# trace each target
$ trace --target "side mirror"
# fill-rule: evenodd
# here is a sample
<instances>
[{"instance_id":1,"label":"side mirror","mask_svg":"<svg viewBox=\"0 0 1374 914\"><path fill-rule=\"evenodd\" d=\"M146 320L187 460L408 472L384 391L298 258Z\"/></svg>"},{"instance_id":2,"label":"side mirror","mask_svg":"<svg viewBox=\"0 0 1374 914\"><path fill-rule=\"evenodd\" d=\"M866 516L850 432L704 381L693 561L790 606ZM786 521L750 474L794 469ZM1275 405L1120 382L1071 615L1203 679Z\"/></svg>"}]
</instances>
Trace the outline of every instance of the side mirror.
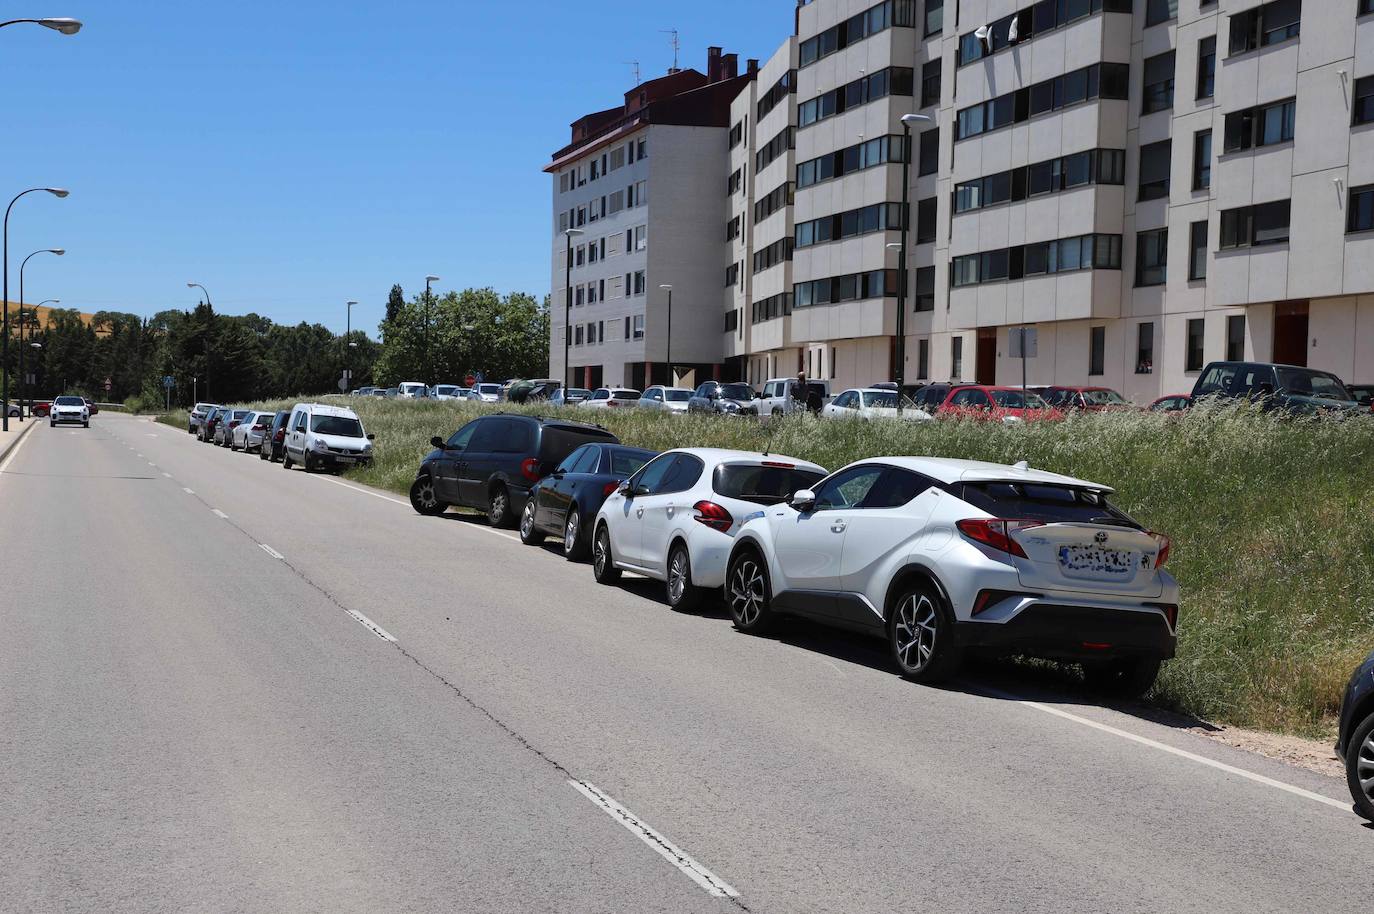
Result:
<instances>
[{"instance_id":1,"label":"side mirror","mask_svg":"<svg viewBox=\"0 0 1374 914\"><path fill-rule=\"evenodd\" d=\"M793 495L789 503L791 507L802 513L810 512L815 506L816 500L815 493L811 490L800 490Z\"/></svg>"},{"instance_id":2,"label":"side mirror","mask_svg":"<svg viewBox=\"0 0 1374 914\"><path fill-rule=\"evenodd\" d=\"M621 482L617 488L617 494L627 498L632 497L634 489L628 479L622 482Z\"/></svg>"},{"instance_id":3,"label":"side mirror","mask_svg":"<svg viewBox=\"0 0 1374 914\"><path fill-rule=\"evenodd\" d=\"M370 441L375 441L376 437L375 433L370 433L365 437Z\"/></svg>"},{"instance_id":4,"label":"side mirror","mask_svg":"<svg viewBox=\"0 0 1374 914\"><path fill-rule=\"evenodd\" d=\"M445 440L437 436L433 436L430 440L432 446L438 449L446 449L446 444ZM370 440L373 436L368 436Z\"/></svg>"}]
</instances>

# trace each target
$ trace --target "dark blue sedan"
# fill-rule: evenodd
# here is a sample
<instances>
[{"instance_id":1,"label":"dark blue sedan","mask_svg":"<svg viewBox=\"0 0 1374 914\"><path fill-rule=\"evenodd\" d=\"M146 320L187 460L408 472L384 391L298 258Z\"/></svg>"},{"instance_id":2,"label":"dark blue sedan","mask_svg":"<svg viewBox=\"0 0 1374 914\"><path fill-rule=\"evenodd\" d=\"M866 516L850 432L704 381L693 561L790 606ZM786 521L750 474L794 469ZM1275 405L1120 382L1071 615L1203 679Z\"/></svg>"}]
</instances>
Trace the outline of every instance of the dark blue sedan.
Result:
<instances>
[{"instance_id":1,"label":"dark blue sedan","mask_svg":"<svg viewBox=\"0 0 1374 914\"><path fill-rule=\"evenodd\" d=\"M588 444L579 448L566 458L553 473L536 484L521 515L520 530L521 540L528 545L538 545L548 535L561 536L564 556L573 561L584 559L589 549L589 542L585 531L607 497L626 479L658 454L654 451L614 444Z\"/></svg>"},{"instance_id":2,"label":"dark blue sedan","mask_svg":"<svg viewBox=\"0 0 1374 914\"><path fill-rule=\"evenodd\" d=\"M1374 823L1374 653L1370 654L1352 676L1343 699L1337 752L1346 762L1348 783L1355 803L1355 812Z\"/></svg>"}]
</instances>

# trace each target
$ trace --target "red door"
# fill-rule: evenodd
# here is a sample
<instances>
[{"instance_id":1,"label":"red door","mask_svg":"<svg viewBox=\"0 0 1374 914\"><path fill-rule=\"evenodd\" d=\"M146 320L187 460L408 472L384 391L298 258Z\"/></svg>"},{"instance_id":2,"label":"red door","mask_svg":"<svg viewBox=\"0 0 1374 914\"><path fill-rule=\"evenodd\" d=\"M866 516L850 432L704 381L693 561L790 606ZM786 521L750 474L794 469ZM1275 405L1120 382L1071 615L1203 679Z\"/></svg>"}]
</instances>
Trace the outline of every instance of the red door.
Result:
<instances>
[{"instance_id":1,"label":"red door","mask_svg":"<svg viewBox=\"0 0 1374 914\"><path fill-rule=\"evenodd\" d=\"M1309 306L1306 301L1299 302L1282 302L1275 305L1275 310L1272 360L1276 363L1306 367L1308 361Z\"/></svg>"},{"instance_id":2,"label":"red door","mask_svg":"<svg viewBox=\"0 0 1374 914\"><path fill-rule=\"evenodd\" d=\"M976 360L976 383L983 385L996 385L997 345L997 333L996 328L980 328L978 332Z\"/></svg>"}]
</instances>

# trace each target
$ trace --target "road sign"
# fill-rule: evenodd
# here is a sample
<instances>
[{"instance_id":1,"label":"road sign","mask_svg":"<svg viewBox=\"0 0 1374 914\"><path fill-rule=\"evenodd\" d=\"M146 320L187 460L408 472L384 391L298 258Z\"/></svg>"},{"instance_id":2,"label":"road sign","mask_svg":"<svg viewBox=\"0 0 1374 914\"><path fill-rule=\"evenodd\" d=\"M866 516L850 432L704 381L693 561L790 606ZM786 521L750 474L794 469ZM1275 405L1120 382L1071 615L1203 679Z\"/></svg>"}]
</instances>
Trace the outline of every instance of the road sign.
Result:
<instances>
[{"instance_id":1,"label":"road sign","mask_svg":"<svg viewBox=\"0 0 1374 914\"><path fill-rule=\"evenodd\" d=\"M472 387L476 382L476 377L472 373L468 373L465 378L465 386Z\"/></svg>"},{"instance_id":2,"label":"road sign","mask_svg":"<svg viewBox=\"0 0 1374 914\"><path fill-rule=\"evenodd\" d=\"M176 386L176 381L174 376L169 375L162 378L162 383L165 388L169 390Z\"/></svg>"},{"instance_id":3,"label":"road sign","mask_svg":"<svg viewBox=\"0 0 1374 914\"><path fill-rule=\"evenodd\" d=\"M349 381L346 374L341 377L337 383L337 387L342 394L348 391Z\"/></svg>"},{"instance_id":4,"label":"road sign","mask_svg":"<svg viewBox=\"0 0 1374 914\"><path fill-rule=\"evenodd\" d=\"M1021 328L1010 328L1009 335L1010 358L1037 359L1038 339L1037 328L1023 327Z\"/></svg>"},{"instance_id":5,"label":"road sign","mask_svg":"<svg viewBox=\"0 0 1374 914\"><path fill-rule=\"evenodd\" d=\"M104 382L104 388L107 393L111 391L112 387L112 381L110 378L106 378Z\"/></svg>"}]
</instances>

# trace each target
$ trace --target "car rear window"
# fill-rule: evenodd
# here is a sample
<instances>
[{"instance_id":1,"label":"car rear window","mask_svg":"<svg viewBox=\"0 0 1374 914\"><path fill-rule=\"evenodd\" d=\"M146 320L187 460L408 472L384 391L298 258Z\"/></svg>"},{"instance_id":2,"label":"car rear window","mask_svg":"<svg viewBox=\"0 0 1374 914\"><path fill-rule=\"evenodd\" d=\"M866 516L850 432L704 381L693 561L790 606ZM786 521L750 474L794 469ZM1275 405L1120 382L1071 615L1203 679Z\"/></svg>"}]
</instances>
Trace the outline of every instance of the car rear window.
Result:
<instances>
[{"instance_id":1,"label":"car rear window","mask_svg":"<svg viewBox=\"0 0 1374 914\"><path fill-rule=\"evenodd\" d=\"M720 394L722 398L732 400L750 400L754 398L754 392L752 388L747 385L741 384L726 384L721 387Z\"/></svg>"},{"instance_id":2,"label":"car rear window","mask_svg":"<svg viewBox=\"0 0 1374 914\"><path fill-rule=\"evenodd\" d=\"M755 464L731 464L719 466L714 473L713 490L719 495L767 505L779 504L789 499L795 492L811 488L825 476L821 473L782 464L759 463Z\"/></svg>"},{"instance_id":3,"label":"car rear window","mask_svg":"<svg viewBox=\"0 0 1374 914\"><path fill-rule=\"evenodd\" d=\"M1140 529L1139 524L1107 501L1103 494L1092 490L1069 486L1012 482L962 483L961 499L995 517L1006 519L1029 519L1047 523L1070 522L1123 526Z\"/></svg>"},{"instance_id":4,"label":"car rear window","mask_svg":"<svg viewBox=\"0 0 1374 914\"><path fill-rule=\"evenodd\" d=\"M539 455L541 463L556 465L560 463L581 446L588 443L613 444L619 443L615 435L606 430L589 428L584 429L561 426L547 425L543 429Z\"/></svg>"},{"instance_id":5,"label":"car rear window","mask_svg":"<svg viewBox=\"0 0 1374 914\"><path fill-rule=\"evenodd\" d=\"M669 402L686 402L690 400L693 395L693 391L681 389L668 389L664 391L664 399Z\"/></svg>"},{"instance_id":6,"label":"car rear window","mask_svg":"<svg viewBox=\"0 0 1374 914\"><path fill-rule=\"evenodd\" d=\"M610 454L610 473L628 478L640 469L657 454L650 451L637 451L617 449L611 449Z\"/></svg>"}]
</instances>

